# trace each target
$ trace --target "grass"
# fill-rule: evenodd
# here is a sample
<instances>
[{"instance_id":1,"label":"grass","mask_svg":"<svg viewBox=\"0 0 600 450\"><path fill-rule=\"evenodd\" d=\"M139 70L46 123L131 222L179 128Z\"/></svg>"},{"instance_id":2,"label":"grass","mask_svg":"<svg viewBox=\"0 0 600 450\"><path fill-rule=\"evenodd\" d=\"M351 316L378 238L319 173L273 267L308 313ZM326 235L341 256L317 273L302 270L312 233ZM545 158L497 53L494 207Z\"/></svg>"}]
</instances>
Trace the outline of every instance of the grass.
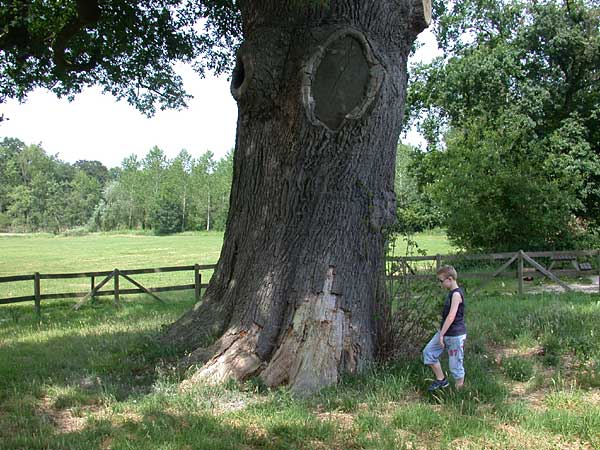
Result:
<instances>
[{"instance_id":1,"label":"grass","mask_svg":"<svg viewBox=\"0 0 600 450\"><path fill-rule=\"evenodd\" d=\"M450 389L434 397L425 393L432 374L420 363L418 355L367 369L361 375L347 376L338 384L305 399L295 398L285 389L268 390L257 379L217 386L199 384L183 392L178 384L190 374L175 365L179 356L156 342L162 328L193 305L192 293L172 295L165 306L144 296L127 296L118 310L106 299L72 312L72 301L55 301L44 306L42 322L36 320L28 304L0 306L0 449L187 449L507 449L600 448L600 339L596 324L600 323L600 299L597 294L531 295L522 297L493 295L470 300L467 319L469 330L466 353L467 387L461 391ZM114 251L132 252L137 248L153 248L153 236L135 237L121 241ZM31 238L30 254L56 238L39 236L30 238L5 238L14 244ZM182 252L189 250L191 240L202 237L184 235L173 237ZM88 236L68 239L111 241L119 236ZM166 258L153 260L159 265L188 264ZM47 258L47 272L71 270L52 266L52 258ZM2 260L2 264L22 273L16 264ZM111 243L93 245L99 253ZM516 367L528 376L513 376ZM159 251L155 254L173 255L178 252ZM134 259L125 259L133 266L140 266ZM110 266L109 256L101 257Z\"/></svg>"},{"instance_id":2,"label":"grass","mask_svg":"<svg viewBox=\"0 0 600 450\"><path fill-rule=\"evenodd\" d=\"M439 254L444 255L456 252L457 248L452 245L448 240L444 231L439 229L431 230L431 231L416 233L408 238L405 236L399 236L394 243L394 254L397 256L405 256L407 253L407 245L414 251L418 249L419 252L428 255L435 255Z\"/></svg>"},{"instance_id":3,"label":"grass","mask_svg":"<svg viewBox=\"0 0 600 450\"><path fill-rule=\"evenodd\" d=\"M197 233L185 233L171 236L156 236L148 234L106 234L98 233L80 236L55 236L46 234L24 235L0 235L0 276L32 274L36 271L42 273L61 273L95 271L109 271L115 268L123 269L146 268L200 264L213 264L217 262L223 238L223 232L199 232ZM133 278L147 287L154 287L181 284L190 284L194 282L193 271L137 275ZM85 278L60 280L42 280L42 293L73 292L85 292L90 290L90 280ZM33 283L29 281L0 284L0 298L33 295ZM210 278L211 271L202 271L203 282ZM135 287L122 279L122 289ZM102 280L96 278L96 284Z\"/></svg>"},{"instance_id":4,"label":"grass","mask_svg":"<svg viewBox=\"0 0 600 450\"><path fill-rule=\"evenodd\" d=\"M80 236L24 235L0 235L0 247L2 251L0 262L0 276L18 274L45 273L111 270L116 267L123 269L197 264L211 264L217 261L222 243L223 233L217 232L199 232L165 236L157 236L146 234L107 234L97 233Z\"/></svg>"},{"instance_id":5,"label":"grass","mask_svg":"<svg viewBox=\"0 0 600 450\"><path fill-rule=\"evenodd\" d=\"M223 238L223 232L189 232L168 236L155 236L148 233L127 231L120 233L96 233L77 236L57 236L42 233L21 235L11 234L0 234L0 277L14 275L30 275L35 272L46 273L65 273L74 272L109 271L115 268L123 269L146 268L200 264L215 264L218 260ZM190 284L194 282L192 271L136 275L134 279L147 287L155 287L179 284ZM42 281L42 293L75 292L85 292L90 290L90 280L85 278ZM447 253L451 248L442 230L428 233L419 233L413 237L421 248L425 249L430 253ZM29 281L0 284L0 298L33 295L33 283ZM203 283L210 278L212 270L202 271ZM121 279L121 289L136 288L126 281ZM170 294L159 294L161 298L168 298ZM102 280L96 278L96 285Z\"/></svg>"},{"instance_id":6,"label":"grass","mask_svg":"<svg viewBox=\"0 0 600 450\"><path fill-rule=\"evenodd\" d=\"M597 367L600 356L600 339L592 331L600 319L600 303L595 295L535 295L523 298L495 297L471 302L469 310L470 333L466 361L468 387L461 391L447 390L433 397L424 392L431 376L416 357L370 368L360 375L345 377L340 383L306 399L294 398L286 389L268 390L258 380L215 386L198 384L184 392L178 388L187 373L175 367L176 355L155 343L162 325L170 322L193 304L183 296L164 306L144 298L130 299L117 311L107 301L74 313L67 302L48 307L40 324L31 317L2 321L0 357L0 449L74 449L78 448L147 449L392 449L403 448L454 449L521 448L525 449L596 448L600 445L600 383ZM519 357L530 362L537 375L518 382L505 370L507 362ZM551 368L544 364L539 348L549 335L559 336L559 363Z\"/></svg>"}]
</instances>

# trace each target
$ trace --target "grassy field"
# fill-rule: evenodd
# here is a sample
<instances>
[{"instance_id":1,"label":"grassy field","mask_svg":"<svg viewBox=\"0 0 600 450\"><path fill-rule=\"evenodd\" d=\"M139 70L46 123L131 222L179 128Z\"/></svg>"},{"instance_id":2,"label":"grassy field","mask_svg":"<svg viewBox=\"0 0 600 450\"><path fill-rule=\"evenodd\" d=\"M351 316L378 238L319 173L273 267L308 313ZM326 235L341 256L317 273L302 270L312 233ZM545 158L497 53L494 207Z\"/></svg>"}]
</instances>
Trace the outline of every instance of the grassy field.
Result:
<instances>
[{"instance_id":1,"label":"grassy field","mask_svg":"<svg viewBox=\"0 0 600 450\"><path fill-rule=\"evenodd\" d=\"M513 296L492 295L469 300L466 389L432 397L424 391L431 377L416 355L368 370L306 399L293 398L286 389L266 390L258 380L222 386L197 385L183 392L179 386L188 374L176 366L177 354L156 342L161 329L193 305L193 293L173 294L164 306L144 296L128 296L118 310L106 298L75 312L70 308L72 301L54 301L44 305L42 322L36 321L30 304L0 306L0 449L468 449L600 449L600 320L600 296L581 294ZM116 265L125 268L215 262L222 237L218 234L165 237L97 235L66 238L42 237L1 237L0 276L37 270L51 272L109 269Z\"/></svg>"},{"instance_id":2,"label":"grassy field","mask_svg":"<svg viewBox=\"0 0 600 450\"><path fill-rule=\"evenodd\" d=\"M410 240L405 236L401 236L397 238L394 246L390 251L396 256L405 256L409 254L417 254L434 255L438 254L443 255L453 253L457 250L448 240L444 231L439 229L415 234L410 236Z\"/></svg>"},{"instance_id":3,"label":"grassy field","mask_svg":"<svg viewBox=\"0 0 600 450\"><path fill-rule=\"evenodd\" d=\"M80 236L54 236L49 234L12 235L0 234L0 276L19 274L30 274L37 271L42 273L110 270L114 268L134 268L216 263L223 240L223 232L192 232L168 236L156 236L149 234L105 234L97 233ZM414 239L428 254L447 253L453 250L442 231L415 234ZM400 237L397 244L398 251L402 251L406 245Z\"/></svg>"},{"instance_id":4,"label":"grassy field","mask_svg":"<svg viewBox=\"0 0 600 450\"><path fill-rule=\"evenodd\" d=\"M0 275L29 274L37 271L43 273L93 271L110 270L114 268L136 268L215 263L218 258L224 234L216 232L186 233L170 236L156 236L148 234L103 234L97 233L80 236L56 236L45 234L21 235L0 235L0 247L2 251L0 258Z\"/></svg>"},{"instance_id":5,"label":"grassy field","mask_svg":"<svg viewBox=\"0 0 600 450\"><path fill-rule=\"evenodd\" d=\"M169 323L192 305L187 297L162 305L144 298L126 302L118 311L105 301L73 313L69 303L56 303L46 309L40 325L28 314L19 314L20 304L2 308L0 327L0 448L5 449L351 449L600 449L600 339L596 331L600 318L599 296L573 294L559 296L493 297L471 302L468 316L470 332L466 357L467 388L460 392L449 390L434 398L424 392L431 376L416 357L372 369L360 376L345 378L341 384L304 399L293 398L285 389L268 391L257 380L222 386L197 385L190 390L180 391L179 384L187 375L175 366L175 355L155 342L162 325Z\"/></svg>"}]
</instances>

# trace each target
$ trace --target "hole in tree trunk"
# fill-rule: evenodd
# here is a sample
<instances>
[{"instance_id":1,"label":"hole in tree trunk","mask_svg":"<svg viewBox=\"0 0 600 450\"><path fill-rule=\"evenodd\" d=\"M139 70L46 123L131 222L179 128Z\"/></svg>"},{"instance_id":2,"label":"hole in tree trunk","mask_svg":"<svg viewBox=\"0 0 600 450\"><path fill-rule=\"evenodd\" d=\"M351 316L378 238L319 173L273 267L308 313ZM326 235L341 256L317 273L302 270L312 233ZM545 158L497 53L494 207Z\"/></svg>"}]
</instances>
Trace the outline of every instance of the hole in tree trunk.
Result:
<instances>
[{"instance_id":1,"label":"hole in tree trunk","mask_svg":"<svg viewBox=\"0 0 600 450\"><path fill-rule=\"evenodd\" d=\"M348 121L359 119L366 113L375 100L385 77L385 73L380 63L373 53L371 44L364 34L352 28L341 28L329 35L306 61L304 68L304 77L302 83L302 100L309 119L315 125L321 125L332 131L337 131Z\"/></svg>"},{"instance_id":2,"label":"hole in tree trunk","mask_svg":"<svg viewBox=\"0 0 600 450\"><path fill-rule=\"evenodd\" d=\"M237 60L236 66L233 72L232 81L232 87L235 89L239 89L243 83L245 75L244 67L243 63L244 62L239 59Z\"/></svg>"},{"instance_id":3,"label":"hole in tree trunk","mask_svg":"<svg viewBox=\"0 0 600 450\"><path fill-rule=\"evenodd\" d=\"M247 77L247 71L244 62L242 58L238 56L235 67L232 74L232 78L230 88L232 95L236 100L239 99L242 93L244 83Z\"/></svg>"},{"instance_id":4,"label":"hole in tree trunk","mask_svg":"<svg viewBox=\"0 0 600 450\"><path fill-rule=\"evenodd\" d=\"M348 114L363 103L369 81L370 73L369 63L365 57L361 43L351 36L345 36L331 43L325 50L317 69L312 87L312 92L315 104L315 117L334 130L339 128Z\"/></svg>"}]
</instances>

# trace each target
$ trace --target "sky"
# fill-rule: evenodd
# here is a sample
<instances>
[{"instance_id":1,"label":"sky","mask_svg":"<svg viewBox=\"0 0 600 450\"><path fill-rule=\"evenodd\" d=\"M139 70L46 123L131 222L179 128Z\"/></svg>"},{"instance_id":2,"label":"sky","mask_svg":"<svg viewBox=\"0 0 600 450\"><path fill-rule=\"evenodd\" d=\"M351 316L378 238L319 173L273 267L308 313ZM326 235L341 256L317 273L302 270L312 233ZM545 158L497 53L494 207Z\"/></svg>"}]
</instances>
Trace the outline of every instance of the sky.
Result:
<instances>
[{"instance_id":1,"label":"sky","mask_svg":"<svg viewBox=\"0 0 600 450\"><path fill-rule=\"evenodd\" d=\"M108 94L103 94L100 87L85 88L71 103L66 99L58 99L54 94L38 88L32 92L24 103L11 100L0 106L0 112L7 120L0 122L0 139L7 137L18 138L26 144L40 144L46 153L58 156L62 161L73 163L79 160L98 160L109 168L119 166L124 158L132 154L143 158L154 145L163 150L168 158L173 158L184 148L195 158L210 150L218 160L234 147L237 116L237 106L230 93L227 76L201 78L190 69L183 67L179 72L183 79L186 90L194 97L188 104L188 108L180 111L159 111L153 118L147 118L124 101L118 101ZM418 37L423 45L412 60L429 60L439 53L433 35L427 30ZM423 141L418 134L412 130L404 141L417 146Z\"/></svg>"}]
</instances>

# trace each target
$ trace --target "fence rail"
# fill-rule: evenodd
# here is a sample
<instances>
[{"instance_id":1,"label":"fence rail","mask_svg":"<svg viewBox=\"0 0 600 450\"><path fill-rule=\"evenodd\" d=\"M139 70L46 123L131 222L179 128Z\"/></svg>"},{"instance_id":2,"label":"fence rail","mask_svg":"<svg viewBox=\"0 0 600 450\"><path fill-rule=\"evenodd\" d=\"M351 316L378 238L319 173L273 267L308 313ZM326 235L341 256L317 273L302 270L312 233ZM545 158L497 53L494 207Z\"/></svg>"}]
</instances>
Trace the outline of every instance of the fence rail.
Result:
<instances>
[{"instance_id":1,"label":"fence rail","mask_svg":"<svg viewBox=\"0 0 600 450\"><path fill-rule=\"evenodd\" d=\"M69 298L83 298L75 307L79 308L86 300L96 297L113 295L117 306L120 300L120 295L146 293L159 301L163 301L154 293L185 290L194 290L196 300L200 301L201 289L206 288L209 284L203 284L201 270L214 270L216 264L206 265L194 265L135 269L115 269L111 271L103 271L68 273L42 274L37 272L32 275L17 275L0 277L0 284L5 283L25 281L33 281L33 295L4 298L0 298L0 305L34 301L36 313L40 314L42 300L47 300ZM156 287L145 287L131 277L133 275L172 272L179 272L182 271L193 271L195 283ZM41 280L74 279L77 278L90 278L90 290L85 292L67 292L42 294ZM137 287L120 289L120 278L124 279ZM100 289L112 279L114 284L113 289ZM96 277L103 277L102 281L96 285Z\"/></svg>"},{"instance_id":2,"label":"fence rail","mask_svg":"<svg viewBox=\"0 0 600 450\"><path fill-rule=\"evenodd\" d=\"M460 254L413 256L399 256L385 258L390 261L398 260L409 261L435 261L440 258L445 261L466 260L489 260L508 259L515 255L515 252L505 252L503 253L475 254ZM585 256L590 257L600 255L600 250L592 250L557 251L528 251L524 253L533 258L546 257L551 258L565 256L583 257Z\"/></svg>"}]
</instances>

